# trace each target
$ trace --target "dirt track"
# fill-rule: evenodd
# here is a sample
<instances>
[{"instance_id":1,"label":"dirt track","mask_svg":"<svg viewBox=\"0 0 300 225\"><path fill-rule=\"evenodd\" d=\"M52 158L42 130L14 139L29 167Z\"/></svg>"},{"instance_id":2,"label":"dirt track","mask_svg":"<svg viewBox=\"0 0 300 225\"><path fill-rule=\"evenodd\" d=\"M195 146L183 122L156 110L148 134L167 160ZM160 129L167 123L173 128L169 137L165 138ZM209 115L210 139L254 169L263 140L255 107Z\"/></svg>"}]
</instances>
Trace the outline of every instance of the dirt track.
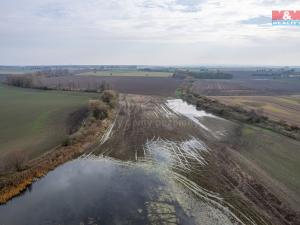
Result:
<instances>
[{"instance_id":1,"label":"dirt track","mask_svg":"<svg viewBox=\"0 0 300 225\"><path fill-rule=\"evenodd\" d=\"M239 164L239 153L227 145L226 141L228 137L232 138L238 125L223 119L207 116L199 117L196 122L188 113L184 115L172 110L166 102L167 98L135 95L122 95L120 99L119 112L113 125L107 131L102 140L102 144L92 151L95 154L108 156L123 160L136 161L147 159L147 148L155 148L161 151L168 151L169 149L177 164L174 168L177 172L198 185L214 192L221 194L225 201L222 203L225 207L229 207L246 224L298 224L299 220L299 212L293 210L269 191L267 187L243 170ZM190 142L193 140L197 140L209 149L194 160L186 152L181 150L183 141Z\"/></svg>"}]
</instances>

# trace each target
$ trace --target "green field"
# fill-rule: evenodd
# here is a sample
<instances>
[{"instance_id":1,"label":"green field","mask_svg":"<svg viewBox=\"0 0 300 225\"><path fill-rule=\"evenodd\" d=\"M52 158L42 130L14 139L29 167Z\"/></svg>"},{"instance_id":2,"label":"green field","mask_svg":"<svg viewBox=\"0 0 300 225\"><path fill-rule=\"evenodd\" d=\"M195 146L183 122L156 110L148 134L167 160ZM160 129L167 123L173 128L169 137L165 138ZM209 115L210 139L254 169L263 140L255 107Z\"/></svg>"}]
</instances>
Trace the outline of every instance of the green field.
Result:
<instances>
[{"instance_id":1,"label":"green field","mask_svg":"<svg viewBox=\"0 0 300 225\"><path fill-rule=\"evenodd\" d=\"M272 178L294 192L298 196L300 196L300 149L300 142L276 133L270 131L255 127L245 125L242 131L242 136L243 144L240 149L240 153L265 172Z\"/></svg>"},{"instance_id":2,"label":"green field","mask_svg":"<svg viewBox=\"0 0 300 225\"><path fill-rule=\"evenodd\" d=\"M9 87L0 85L0 158L13 151L26 151L29 158L34 157L61 143L66 136L67 133L66 124L67 119L70 113L75 111L81 107L87 105L88 99L92 98L95 94L69 92L49 91L45 91L26 89L22 89L13 87Z\"/></svg>"},{"instance_id":3,"label":"green field","mask_svg":"<svg viewBox=\"0 0 300 225\"><path fill-rule=\"evenodd\" d=\"M171 77L172 75L172 73L166 72L154 72L136 71L98 71L94 72L90 71L92 72L85 72L78 75L89 76L125 76L144 77Z\"/></svg>"}]
</instances>

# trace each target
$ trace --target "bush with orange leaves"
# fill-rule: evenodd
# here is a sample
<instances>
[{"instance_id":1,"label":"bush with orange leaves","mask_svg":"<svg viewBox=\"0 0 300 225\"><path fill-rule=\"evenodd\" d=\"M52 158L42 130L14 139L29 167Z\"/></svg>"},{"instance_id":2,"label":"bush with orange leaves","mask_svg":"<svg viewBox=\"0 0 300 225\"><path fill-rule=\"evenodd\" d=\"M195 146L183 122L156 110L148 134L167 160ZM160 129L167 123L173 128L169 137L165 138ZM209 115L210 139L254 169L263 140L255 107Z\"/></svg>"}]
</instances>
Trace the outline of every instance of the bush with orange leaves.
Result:
<instances>
[{"instance_id":1,"label":"bush with orange leaves","mask_svg":"<svg viewBox=\"0 0 300 225\"><path fill-rule=\"evenodd\" d=\"M99 100L89 100L89 106L88 104L89 109L92 114L94 118L101 120L107 118L108 114L108 107L103 101Z\"/></svg>"}]
</instances>

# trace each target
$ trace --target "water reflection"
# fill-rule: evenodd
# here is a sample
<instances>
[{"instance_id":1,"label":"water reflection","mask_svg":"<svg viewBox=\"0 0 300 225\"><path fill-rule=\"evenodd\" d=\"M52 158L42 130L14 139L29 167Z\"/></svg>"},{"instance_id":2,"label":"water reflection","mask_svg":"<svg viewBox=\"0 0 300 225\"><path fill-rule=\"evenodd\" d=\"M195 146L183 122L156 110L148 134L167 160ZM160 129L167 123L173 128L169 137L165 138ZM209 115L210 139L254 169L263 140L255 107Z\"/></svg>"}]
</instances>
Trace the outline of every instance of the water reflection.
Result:
<instances>
[{"instance_id":1,"label":"water reflection","mask_svg":"<svg viewBox=\"0 0 300 225\"><path fill-rule=\"evenodd\" d=\"M10 225L71 224L121 224L185 224L189 225L198 224L209 224L213 225L236 224L231 221L240 222L226 207L222 206L222 199L210 192L201 188L178 173L172 170L174 162L170 164L165 161L172 153L160 155L156 152L152 161L124 162L108 158L92 156L67 163L50 173L44 178L33 184L32 190L0 207L0 225ZM193 143L192 147L200 147Z\"/></svg>"},{"instance_id":2,"label":"water reflection","mask_svg":"<svg viewBox=\"0 0 300 225\"><path fill-rule=\"evenodd\" d=\"M181 99L170 99L172 100L167 100L167 101L166 105L175 112L175 113L180 114L186 117L207 131L210 131L210 129L202 123L200 122L199 118L204 117L206 117L219 118L215 116L202 110L201 111L197 110L195 106L193 105L191 105Z\"/></svg>"},{"instance_id":3,"label":"water reflection","mask_svg":"<svg viewBox=\"0 0 300 225\"><path fill-rule=\"evenodd\" d=\"M176 213L176 209L179 213L180 209L171 199L164 198L162 193L166 186L155 171L139 166L135 167L109 159L100 158L99 160L86 159L73 161L62 166L50 173L44 178L34 184L32 191L12 200L6 205L0 207L0 224L6 225L23 224L33 225L38 224L148 224L158 216L153 202L157 203L156 207L161 208L168 212L169 216L160 218L161 223L164 219L167 225L169 220L179 224L184 217L184 213L181 211L182 216L177 218ZM158 199L164 199L164 205L159 205ZM188 224L193 224L191 220Z\"/></svg>"}]
</instances>

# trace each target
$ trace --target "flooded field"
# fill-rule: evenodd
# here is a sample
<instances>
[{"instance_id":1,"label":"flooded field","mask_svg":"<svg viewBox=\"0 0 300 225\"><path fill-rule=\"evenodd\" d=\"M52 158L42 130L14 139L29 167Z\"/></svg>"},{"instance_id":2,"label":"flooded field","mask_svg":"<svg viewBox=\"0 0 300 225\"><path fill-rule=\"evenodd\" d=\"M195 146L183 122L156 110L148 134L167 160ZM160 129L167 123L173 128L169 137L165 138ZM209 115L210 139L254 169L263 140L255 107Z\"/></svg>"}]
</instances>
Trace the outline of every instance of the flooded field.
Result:
<instances>
[{"instance_id":1,"label":"flooded field","mask_svg":"<svg viewBox=\"0 0 300 225\"><path fill-rule=\"evenodd\" d=\"M122 95L118 114L113 124L102 138L100 144L87 153L76 160L62 165L34 184L22 195L12 200L5 205L0 206L0 225L67 224L202 224L221 225L232 224L256 224L249 214L232 205L219 193L202 184L200 175L206 172L212 163L212 155L214 143L224 141L236 125L231 122L196 109L179 99L168 99L131 95Z\"/></svg>"},{"instance_id":2,"label":"flooded field","mask_svg":"<svg viewBox=\"0 0 300 225\"><path fill-rule=\"evenodd\" d=\"M221 198L216 195L198 187L178 174L172 172L162 164L158 166L151 163L142 162L137 164L118 161L113 159L98 157L90 157L68 163L60 167L36 183L23 195L0 207L0 220L1 224L76 224L197 224L201 223L210 224L232 224L236 220L229 210L220 205Z\"/></svg>"}]
</instances>

